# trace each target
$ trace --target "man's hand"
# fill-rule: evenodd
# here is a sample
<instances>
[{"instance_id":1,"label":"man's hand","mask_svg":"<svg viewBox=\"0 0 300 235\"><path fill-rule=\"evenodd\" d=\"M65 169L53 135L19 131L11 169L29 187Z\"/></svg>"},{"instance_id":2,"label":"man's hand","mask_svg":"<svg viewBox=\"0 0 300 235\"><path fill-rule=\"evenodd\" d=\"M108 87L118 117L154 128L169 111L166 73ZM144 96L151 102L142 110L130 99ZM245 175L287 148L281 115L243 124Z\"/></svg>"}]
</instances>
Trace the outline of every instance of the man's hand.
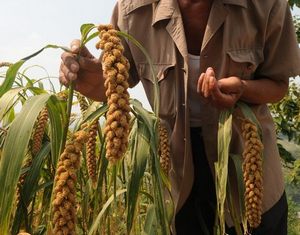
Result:
<instances>
[{"instance_id":1,"label":"man's hand","mask_svg":"<svg viewBox=\"0 0 300 235\"><path fill-rule=\"evenodd\" d=\"M197 90L201 95L210 100L213 104L219 108L230 108L234 106L241 96L243 92L243 82L239 78L234 76L217 80L215 76L214 70L212 68L208 68L205 73L202 73L199 78L197 86Z\"/></svg>"},{"instance_id":2,"label":"man's hand","mask_svg":"<svg viewBox=\"0 0 300 235\"><path fill-rule=\"evenodd\" d=\"M61 56L62 60L59 73L59 79L62 84L68 86L70 81L74 81L75 85L75 89L84 95L92 99L100 101L105 101L105 96L101 65L100 60L96 58L90 53L86 47L82 47L80 50L80 40L74 40L71 44L71 49L72 53L64 52Z\"/></svg>"}]
</instances>

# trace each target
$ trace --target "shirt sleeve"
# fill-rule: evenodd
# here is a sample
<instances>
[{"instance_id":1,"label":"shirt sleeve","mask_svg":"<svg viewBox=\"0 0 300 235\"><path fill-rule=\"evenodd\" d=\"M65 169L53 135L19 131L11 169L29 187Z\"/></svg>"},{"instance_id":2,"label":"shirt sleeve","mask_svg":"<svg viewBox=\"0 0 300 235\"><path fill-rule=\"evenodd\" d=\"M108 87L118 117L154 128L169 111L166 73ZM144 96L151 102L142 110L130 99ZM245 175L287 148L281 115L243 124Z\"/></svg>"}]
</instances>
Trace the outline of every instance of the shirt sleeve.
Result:
<instances>
[{"instance_id":1,"label":"shirt sleeve","mask_svg":"<svg viewBox=\"0 0 300 235\"><path fill-rule=\"evenodd\" d=\"M256 72L256 77L265 77L274 80L283 80L300 75L300 51L299 46L297 42L295 29L293 23L291 12L286 0L277 0L270 14L268 24L267 24L265 45L264 48L264 61L258 68Z\"/></svg>"},{"instance_id":2,"label":"shirt sleeve","mask_svg":"<svg viewBox=\"0 0 300 235\"><path fill-rule=\"evenodd\" d=\"M123 37L122 40L122 44L124 47L124 55L128 60L130 64L130 68L129 75L130 73L129 81L129 85L131 88L138 84L139 80L140 80L138 74L133 58L129 47L127 42ZM114 8L111 19L111 23L117 30L121 30L118 23L120 19L119 18L119 9L118 4L120 3L117 3Z\"/></svg>"}]
</instances>

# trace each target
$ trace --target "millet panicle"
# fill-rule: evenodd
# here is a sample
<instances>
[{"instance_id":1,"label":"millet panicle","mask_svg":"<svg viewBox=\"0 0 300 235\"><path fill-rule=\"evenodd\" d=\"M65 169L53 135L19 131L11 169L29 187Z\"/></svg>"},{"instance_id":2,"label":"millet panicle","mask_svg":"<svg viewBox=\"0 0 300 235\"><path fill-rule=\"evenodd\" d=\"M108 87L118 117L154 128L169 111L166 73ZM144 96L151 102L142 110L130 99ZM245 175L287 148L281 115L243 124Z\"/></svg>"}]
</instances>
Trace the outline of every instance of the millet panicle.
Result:
<instances>
[{"instance_id":1,"label":"millet panicle","mask_svg":"<svg viewBox=\"0 0 300 235\"><path fill-rule=\"evenodd\" d=\"M105 79L104 85L106 89L106 93L108 106L106 125L104 129L104 133L106 137L106 156L111 163L115 164L123 156L127 149L129 132L130 111L129 100L129 94L127 90L129 86L128 81L130 64L127 59L123 56L124 49L121 43L121 41L112 25L101 26L98 27L100 40L96 47L103 50L102 63L103 74Z\"/></svg>"},{"instance_id":2,"label":"millet panicle","mask_svg":"<svg viewBox=\"0 0 300 235\"><path fill-rule=\"evenodd\" d=\"M77 177L76 173L80 166L80 162L81 152L84 144L88 140L88 135L86 131L81 130L75 133L67 143L64 150L59 159L56 172L55 179L55 183L53 193L52 207L53 209L52 214L52 218L53 234L60 235L75 235L76 217L76 187Z\"/></svg>"},{"instance_id":3,"label":"millet panicle","mask_svg":"<svg viewBox=\"0 0 300 235\"><path fill-rule=\"evenodd\" d=\"M262 209L263 187L263 161L262 159L263 145L260 138L257 127L254 123L247 119L243 119L242 124L242 135L244 140L243 163L243 175L245 187L245 201L246 217L249 224L251 228L257 228L261 222Z\"/></svg>"}]
</instances>

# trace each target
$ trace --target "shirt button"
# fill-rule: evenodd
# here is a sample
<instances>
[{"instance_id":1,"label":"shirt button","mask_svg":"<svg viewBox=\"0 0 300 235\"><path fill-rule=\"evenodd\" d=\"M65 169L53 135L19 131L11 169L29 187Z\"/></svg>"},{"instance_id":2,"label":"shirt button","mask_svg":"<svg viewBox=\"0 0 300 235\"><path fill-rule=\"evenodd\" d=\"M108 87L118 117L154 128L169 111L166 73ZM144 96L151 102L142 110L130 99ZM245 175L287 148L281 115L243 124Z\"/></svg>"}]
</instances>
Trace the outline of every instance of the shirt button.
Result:
<instances>
[{"instance_id":1,"label":"shirt button","mask_svg":"<svg viewBox=\"0 0 300 235\"><path fill-rule=\"evenodd\" d=\"M186 142L186 138L182 139L185 141L183 142Z\"/></svg>"}]
</instances>

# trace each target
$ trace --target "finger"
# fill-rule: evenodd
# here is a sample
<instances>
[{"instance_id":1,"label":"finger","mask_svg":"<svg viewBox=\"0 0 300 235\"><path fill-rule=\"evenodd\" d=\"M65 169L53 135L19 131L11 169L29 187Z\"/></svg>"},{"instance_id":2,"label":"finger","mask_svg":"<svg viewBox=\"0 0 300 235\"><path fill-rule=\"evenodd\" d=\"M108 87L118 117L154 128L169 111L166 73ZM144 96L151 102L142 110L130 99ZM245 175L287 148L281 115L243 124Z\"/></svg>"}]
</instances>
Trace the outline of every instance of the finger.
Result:
<instances>
[{"instance_id":1,"label":"finger","mask_svg":"<svg viewBox=\"0 0 300 235\"><path fill-rule=\"evenodd\" d=\"M215 77L211 76L210 78L209 76L208 83L208 92L207 90L208 94L208 96L209 98L212 94L214 89L218 89L218 86L216 85L217 83L217 79L216 81Z\"/></svg>"},{"instance_id":2,"label":"finger","mask_svg":"<svg viewBox=\"0 0 300 235\"><path fill-rule=\"evenodd\" d=\"M81 43L82 42L78 39L74 39L71 43L70 46L71 50L74 54L78 54Z\"/></svg>"},{"instance_id":3,"label":"finger","mask_svg":"<svg viewBox=\"0 0 300 235\"><path fill-rule=\"evenodd\" d=\"M204 75L202 84L201 89L201 93L204 97L205 96L206 84L206 80L208 79L207 74L206 72Z\"/></svg>"},{"instance_id":4,"label":"finger","mask_svg":"<svg viewBox=\"0 0 300 235\"><path fill-rule=\"evenodd\" d=\"M60 70L64 76L67 80L68 81L73 81L77 79L77 73L75 73L71 72L71 70L63 64L61 64Z\"/></svg>"},{"instance_id":5,"label":"finger","mask_svg":"<svg viewBox=\"0 0 300 235\"><path fill-rule=\"evenodd\" d=\"M197 85L197 93L201 93L201 90L203 82L205 75L205 73L201 73L201 74L198 80Z\"/></svg>"},{"instance_id":6,"label":"finger","mask_svg":"<svg viewBox=\"0 0 300 235\"><path fill-rule=\"evenodd\" d=\"M68 81L65 77L62 71L61 73L60 71L59 76L59 80L62 85L68 86Z\"/></svg>"},{"instance_id":7,"label":"finger","mask_svg":"<svg viewBox=\"0 0 300 235\"><path fill-rule=\"evenodd\" d=\"M209 97L211 92L210 83L213 83L215 79L215 74L212 68L210 66L208 69L207 67L206 74L206 78L204 82L204 97Z\"/></svg>"},{"instance_id":8,"label":"finger","mask_svg":"<svg viewBox=\"0 0 300 235\"><path fill-rule=\"evenodd\" d=\"M72 54L73 53L64 52L61 56L62 61L65 66L74 73L78 72L79 70L79 65L77 61L76 55Z\"/></svg>"},{"instance_id":9,"label":"finger","mask_svg":"<svg viewBox=\"0 0 300 235\"><path fill-rule=\"evenodd\" d=\"M71 51L75 54L79 54L84 57L92 58L94 57L89 51L86 47L81 45L81 40L77 39L76 39L72 41L70 47L71 47Z\"/></svg>"}]
</instances>

